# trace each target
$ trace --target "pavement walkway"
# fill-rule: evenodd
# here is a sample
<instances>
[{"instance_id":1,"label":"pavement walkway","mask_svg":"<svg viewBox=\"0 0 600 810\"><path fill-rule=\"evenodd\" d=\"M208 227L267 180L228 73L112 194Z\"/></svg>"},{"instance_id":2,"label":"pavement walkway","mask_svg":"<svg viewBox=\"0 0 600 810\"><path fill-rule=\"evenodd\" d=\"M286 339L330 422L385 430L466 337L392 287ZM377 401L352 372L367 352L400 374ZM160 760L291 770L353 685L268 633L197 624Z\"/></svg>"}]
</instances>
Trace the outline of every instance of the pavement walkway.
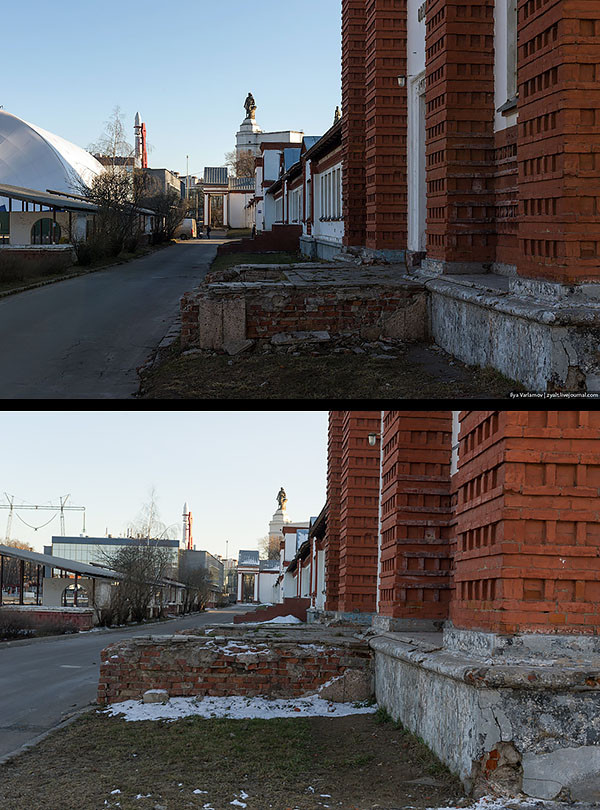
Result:
<instances>
[{"instance_id":1,"label":"pavement walkway","mask_svg":"<svg viewBox=\"0 0 600 810\"><path fill-rule=\"evenodd\" d=\"M0 300L0 399L129 399L137 392L139 381L137 371L149 358L178 318L180 297L202 281L215 255L218 244L228 240L221 238L185 241L127 263L9 296Z\"/></svg>"},{"instance_id":2,"label":"pavement walkway","mask_svg":"<svg viewBox=\"0 0 600 810\"><path fill-rule=\"evenodd\" d=\"M135 636L163 635L208 624L232 623L234 614L248 611L247 605L210 610L169 621L128 628L119 628L0 644L0 761L62 722L70 716L96 701L99 674L100 652L111 643Z\"/></svg>"}]
</instances>

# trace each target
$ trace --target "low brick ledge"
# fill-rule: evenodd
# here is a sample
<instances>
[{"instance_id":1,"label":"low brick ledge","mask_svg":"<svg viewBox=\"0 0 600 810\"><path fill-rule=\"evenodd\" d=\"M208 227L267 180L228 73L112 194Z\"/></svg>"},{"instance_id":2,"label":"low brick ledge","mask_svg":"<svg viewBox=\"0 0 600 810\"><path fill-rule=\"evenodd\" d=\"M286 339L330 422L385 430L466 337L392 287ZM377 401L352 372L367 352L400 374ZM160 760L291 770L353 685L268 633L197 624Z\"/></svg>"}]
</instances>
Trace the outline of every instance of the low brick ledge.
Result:
<instances>
[{"instance_id":1,"label":"low brick ledge","mask_svg":"<svg viewBox=\"0 0 600 810\"><path fill-rule=\"evenodd\" d=\"M200 348L220 351L229 342L270 339L276 334L303 331L327 331L331 336L351 331L372 340L388 337L411 341L425 340L429 334L425 285L401 271L405 268L392 266L363 268L334 266L264 265L260 268L247 265L228 270L226 276L236 278L230 281L213 281L185 294L180 303L182 329L181 338L184 347L197 342ZM258 274L264 278L250 281Z\"/></svg>"},{"instance_id":2,"label":"low brick ledge","mask_svg":"<svg viewBox=\"0 0 600 810\"><path fill-rule=\"evenodd\" d=\"M348 670L371 671L372 654L366 642L350 638L341 638L334 643L330 637L321 641L312 634L299 641L297 634L275 638L222 635L214 634L137 637L112 644L102 651L98 695L98 703L103 704L141 698L148 689L165 689L170 696L220 696L243 695L248 696L297 697L313 693Z\"/></svg>"}]
</instances>

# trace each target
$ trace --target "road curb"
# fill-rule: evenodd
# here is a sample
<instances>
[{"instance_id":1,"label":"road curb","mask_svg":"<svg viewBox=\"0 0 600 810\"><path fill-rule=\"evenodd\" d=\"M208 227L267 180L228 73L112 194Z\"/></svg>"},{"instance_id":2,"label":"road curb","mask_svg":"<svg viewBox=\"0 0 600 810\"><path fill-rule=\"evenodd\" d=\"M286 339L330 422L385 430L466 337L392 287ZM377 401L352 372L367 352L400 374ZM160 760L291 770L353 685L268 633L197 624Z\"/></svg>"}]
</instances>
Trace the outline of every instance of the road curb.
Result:
<instances>
[{"instance_id":1,"label":"road curb","mask_svg":"<svg viewBox=\"0 0 600 810\"><path fill-rule=\"evenodd\" d=\"M34 747L52 734L68 726L77 720L83 714L88 713L97 708L100 708L97 703L89 704L73 713L57 725L51 728L39 735L35 738L23 744L18 748L11 752L0 757L0 767L12 759Z\"/></svg>"}]
</instances>

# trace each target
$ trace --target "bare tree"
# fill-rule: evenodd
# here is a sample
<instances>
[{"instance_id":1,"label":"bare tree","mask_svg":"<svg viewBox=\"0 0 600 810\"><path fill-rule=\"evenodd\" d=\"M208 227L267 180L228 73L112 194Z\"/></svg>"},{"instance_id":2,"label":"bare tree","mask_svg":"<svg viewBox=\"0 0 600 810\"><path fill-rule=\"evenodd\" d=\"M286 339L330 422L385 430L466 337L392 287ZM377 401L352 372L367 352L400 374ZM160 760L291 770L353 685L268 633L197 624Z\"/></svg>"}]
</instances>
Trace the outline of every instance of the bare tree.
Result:
<instances>
[{"instance_id":1,"label":"bare tree","mask_svg":"<svg viewBox=\"0 0 600 810\"><path fill-rule=\"evenodd\" d=\"M225 160L226 164L231 170L234 177L255 177L255 155L249 150L243 150L239 152L236 149L225 153Z\"/></svg>"},{"instance_id":2,"label":"bare tree","mask_svg":"<svg viewBox=\"0 0 600 810\"><path fill-rule=\"evenodd\" d=\"M111 159L113 166L122 163L116 158L129 158L134 156L134 148L128 141L126 135L126 127L120 107L116 105L110 117L105 123L105 127L104 131L97 141L88 146L88 151L95 155Z\"/></svg>"},{"instance_id":3,"label":"bare tree","mask_svg":"<svg viewBox=\"0 0 600 810\"><path fill-rule=\"evenodd\" d=\"M166 525L161 519L158 503L158 495L155 487L151 486L148 492L148 499L142 506L135 520L129 523L127 529L128 533L134 537L146 539L155 538L166 536L173 539L179 528L176 524Z\"/></svg>"},{"instance_id":4,"label":"bare tree","mask_svg":"<svg viewBox=\"0 0 600 810\"><path fill-rule=\"evenodd\" d=\"M176 229L187 215L188 205L186 200L182 200L179 194L173 189L162 190L160 183L154 177L148 176L144 195L140 201L141 205L156 212L155 222L153 232L153 240L155 244L172 239Z\"/></svg>"},{"instance_id":5,"label":"bare tree","mask_svg":"<svg viewBox=\"0 0 600 810\"><path fill-rule=\"evenodd\" d=\"M143 227L139 210L145 191L145 179L141 171L128 172L121 166L107 166L103 172L95 177L90 187L82 188L82 196L97 206L92 232L86 242L87 246L93 257L108 255L115 256L125 250L132 252L136 249L143 231Z\"/></svg>"},{"instance_id":6,"label":"bare tree","mask_svg":"<svg viewBox=\"0 0 600 810\"><path fill-rule=\"evenodd\" d=\"M275 560L280 559L280 542L278 538L266 535L258 539L259 555L262 559Z\"/></svg>"},{"instance_id":7,"label":"bare tree","mask_svg":"<svg viewBox=\"0 0 600 810\"><path fill-rule=\"evenodd\" d=\"M183 610L185 614L193 611L204 610L210 595L212 583L210 575L206 568L197 568L199 569L186 570L179 575L179 581L186 585L183 600Z\"/></svg>"},{"instance_id":8,"label":"bare tree","mask_svg":"<svg viewBox=\"0 0 600 810\"><path fill-rule=\"evenodd\" d=\"M175 533L174 525L168 527L162 522L158 508L156 491L153 486L149 493L149 499L142 507L136 519L128 525L129 542L101 555L103 564L120 574L121 578L113 590L111 605L105 613L109 619L106 623L116 622L121 623L131 620L139 622L147 617L149 608L153 601L159 601L165 578L173 576L176 570L177 562L173 555L173 550L160 542L166 535Z\"/></svg>"},{"instance_id":9,"label":"bare tree","mask_svg":"<svg viewBox=\"0 0 600 810\"><path fill-rule=\"evenodd\" d=\"M118 585L114 588L110 607L112 621L121 624L131 620L141 623L148 615L148 610L153 601L157 601L157 595L161 592L164 578L171 574L172 560L170 549L158 544L156 540L136 539L132 538L128 544L116 547L114 551L103 555L103 563L121 575Z\"/></svg>"},{"instance_id":10,"label":"bare tree","mask_svg":"<svg viewBox=\"0 0 600 810\"><path fill-rule=\"evenodd\" d=\"M94 259L117 255L123 251L134 252L138 245L144 229L139 209L146 190L148 179L141 169L133 167L134 149L126 137L126 128L120 108L116 105L109 120L105 122L105 129L98 141L89 145L88 150L94 153L104 166L104 170L93 179L89 187L81 182L74 184L75 192L97 206L97 212L94 216L91 232L84 241L71 238L81 264L90 264Z\"/></svg>"}]
</instances>

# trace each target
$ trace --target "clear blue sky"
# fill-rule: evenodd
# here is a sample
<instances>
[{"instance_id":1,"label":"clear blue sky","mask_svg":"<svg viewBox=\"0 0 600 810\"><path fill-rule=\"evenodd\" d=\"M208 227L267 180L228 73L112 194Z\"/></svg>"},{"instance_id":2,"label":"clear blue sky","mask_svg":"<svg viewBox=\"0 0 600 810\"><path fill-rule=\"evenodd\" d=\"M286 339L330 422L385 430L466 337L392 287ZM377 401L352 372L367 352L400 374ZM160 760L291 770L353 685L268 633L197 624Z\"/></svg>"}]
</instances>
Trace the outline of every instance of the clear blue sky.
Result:
<instances>
[{"instance_id":1,"label":"clear blue sky","mask_svg":"<svg viewBox=\"0 0 600 810\"><path fill-rule=\"evenodd\" d=\"M116 104L121 106L133 138L133 120L137 110L145 121L150 145L149 165L185 172L188 154L190 173L200 173L205 165L224 165L224 153L235 147L235 135L245 115L243 104L249 90L257 101L257 123L266 131L292 129L319 136L331 126L336 105L340 105L341 0L303 0L297 4L284 0L146 0L60 0L50 5L44 0L2 4L2 62L5 67L0 94L0 104L8 111L84 147L98 139Z\"/></svg>"},{"instance_id":2,"label":"clear blue sky","mask_svg":"<svg viewBox=\"0 0 600 810\"><path fill-rule=\"evenodd\" d=\"M186 500L193 515L193 532L195 547L224 556L229 539L229 556L237 556L238 549L257 549L257 540L268 532L268 524L277 508L276 496L282 485L288 497L287 510L290 519L302 522L319 513L325 502L327 433L327 411L182 411L135 412L131 411L54 411L8 412L4 415L5 430L2 442L2 472L0 476L0 500L6 504L4 493L15 496L15 503L58 503L59 496L71 495L70 504L86 507L86 534L91 536L120 535L138 515L153 486L156 490L160 517L165 524L176 524L175 537L181 539L182 507ZM58 517L36 533L14 515L12 538L28 542L38 551L61 531ZM66 535L77 536L82 532L82 514L66 511ZM41 526L53 512L18 512L30 526ZM0 510L0 543L4 540L8 510Z\"/></svg>"}]
</instances>

